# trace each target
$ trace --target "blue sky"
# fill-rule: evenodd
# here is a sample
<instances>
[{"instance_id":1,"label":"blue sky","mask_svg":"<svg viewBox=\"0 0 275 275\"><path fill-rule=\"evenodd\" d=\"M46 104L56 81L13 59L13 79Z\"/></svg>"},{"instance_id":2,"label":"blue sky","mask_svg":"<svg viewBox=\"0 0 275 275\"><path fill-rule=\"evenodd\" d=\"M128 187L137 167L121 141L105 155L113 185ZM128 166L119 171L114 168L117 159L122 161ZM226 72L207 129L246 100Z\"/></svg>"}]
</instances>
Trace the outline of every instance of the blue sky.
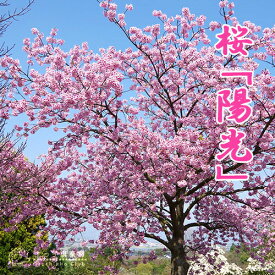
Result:
<instances>
[{"instance_id":1,"label":"blue sky","mask_svg":"<svg viewBox=\"0 0 275 275\"><path fill-rule=\"evenodd\" d=\"M17 44L12 54L18 58L22 57L21 51L23 38L32 36L30 30L34 26L47 35L52 27L58 28L60 37L66 40L65 48L69 48L76 44L80 44L84 41L88 41L91 48L95 50L101 47L107 47L111 45L121 49L127 48L128 44L122 33L112 24L105 19L102 14L102 10L98 5L97 0L83 0L79 1L61 0L36 0L29 13L22 17L17 21L13 23L3 38L9 44ZM134 10L128 14L128 26L133 25L141 27L154 23L157 20L151 16L153 9L161 10L169 15L174 15L180 12L182 7L189 7L195 15L205 14L210 21L220 18L219 13L218 0L169 0L118 0L116 1L123 9L126 3L134 3ZM274 24L274 20L275 0L264 0L260 2L259 0L235 0L236 14L240 21L249 20L264 27L271 26ZM13 1L22 4L28 1Z\"/></svg>"},{"instance_id":2,"label":"blue sky","mask_svg":"<svg viewBox=\"0 0 275 275\"><path fill-rule=\"evenodd\" d=\"M24 54L22 51L22 40L27 37L32 37L31 28L36 27L47 36L52 28L59 28L59 37L65 40L65 51L77 44L88 41L90 48L96 51L100 48L105 48L109 46L114 46L118 49L124 49L130 46L128 42L120 31L111 23L103 17L102 10L98 5L97 0L83 0L79 1L61 0L36 0L29 12L13 23L1 39L8 45L16 44L12 52L13 57L24 60ZM171 16L180 13L182 7L189 7L192 13L198 15L202 14L207 15L208 22L220 19L218 4L219 0L145 0L117 0L116 2L124 9L125 4L134 4L134 10L128 14L127 19L128 26L135 26L142 27L158 22L151 14L154 9L161 10ZM264 0L260 2L259 0L235 0L235 14L241 22L249 20L263 27L270 27L274 25L274 21L275 0ZM44 129L34 136L30 136L25 153L32 162L39 154L47 152L47 140L53 136L48 129ZM10 8L15 7L19 3L23 6L26 0L19 1L11 0L13 4Z\"/></svg>"}]
</instances>

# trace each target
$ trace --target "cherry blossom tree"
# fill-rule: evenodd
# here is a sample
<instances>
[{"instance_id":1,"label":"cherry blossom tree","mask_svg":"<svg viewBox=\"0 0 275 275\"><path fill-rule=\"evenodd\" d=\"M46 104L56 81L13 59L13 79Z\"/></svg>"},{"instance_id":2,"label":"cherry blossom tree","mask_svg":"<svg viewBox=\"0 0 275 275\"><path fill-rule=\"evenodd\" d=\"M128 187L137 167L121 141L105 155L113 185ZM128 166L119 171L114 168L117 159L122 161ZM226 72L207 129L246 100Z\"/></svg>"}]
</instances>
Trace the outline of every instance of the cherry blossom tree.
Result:
<instances>
[{"instance_id":1,"label":"cherry blossom tree","mask_svg":"<svg viewBox=\"0 0 275 275\"><path fill-rule=\"evenodd\" d=\"M6 12L1 9L7 9L8 6L9 8L9 2L7 0L3 1L0 1L0 12L1 10L0 17L0 37L2 37L7 30L8 28L14 20L16 20L21 16L28 12L30 8L34 1L32 0L28 2L26 6L20 9L16 9L12 12L6 10ZM2 57L10 53L12 47L6 46L4 41L0 46L0 57ZM0 89L1 91L7 88L8 82L4 79L0 78ZM0 120L1 129L0 127L0 133L3 134L4 129L2 128L4 121ZM0 99L1 100L0 105L2 102L3 98ZM4 93L2 93L3 97Z\"/></svg>"},{"instance_id":2,"label":"cherry blossom tree","mask_svg":"<svg viewBox=\"0 0 275 275\"><path fill-rule=\"evenodd\" d=\"M50 140L48 153L42 156L42 169L36 181L26 181L20 185L20 192L28 193L30 197L9 205L9 211L20 205L25 216L46 213L49 233L58 239L57 245L61 246L66 236L82 232L88 224L101 231L98 245L119 248L120 256L132 246L146 242L145 238L151 238L161 243L171 251L171 275L187 274L190 263L199 254L206 254L215 245L223 245L230 241L240 241L251 247L259 247L274 226L272 198L274 194L274 158L274 79L270 71L274 66L274 28L263 29L248 21L241 23L233 16L234 4L222 0L219 5L224 22L205 23L206 19L203 15L196 17L185 7L178 16L169 17L160 11L152 11L161 23L143 28L127 27L125 19L126 13L132 9L132 5L127 5L124 12L119 13L117 5L112 1L99 1L105 16L123 32L131 44L126 50L118 50L113 47L102 49L97 54L90 50L86 42L66 52L62 50L63 40L57 38L57 30L53 29L49 37L44 38L43 34L36 29L31 30L35 36L33 43L29 38L24 40L24 50L28 57L29 70L23 70L19 61L7 56L1 59L1 78L9 80L12 88L2 92L5 96L0 115L6 118L23 114L28 118L22 125L17 125L16 130L27 137L43 128L58 132L61 137L56 140ZM229 127L246 132L242 147L249 149L253 157L249 163L232 161L228 156L219 161L225 174L249 174L249 180L239 181L215 181L216 155L222 152L220 137ZM248 87L252 114L248 120L236 125L229 120L216 123L216 100L218 90ZM233 26L242 25L248 29L247 38L253 40L253 45L246 45L247 56L236 54L223 55L213 46L217 41L211 41L210 36L220 32L223 23ZM253 86L247 87L244 78L222 78L219 72L223 70L233 71L238 70L254 71ZM192 231L192 238L186 238L186 231ZM265 247L266 254L273 247ZM16 216L18 222L22 217Z\"/></svg>"},{"instance_id":3,"label":"cherry blossom tree","mask_svg":"<svg viewBox=\"0 0 275 275\"><path fill-rule=\"evenodd\" d=\"M52 246L51 242L48 239L48 235L47 230L42 230L45 225L45 221L41 205L39 208L39 215L32 214L25 210L29 208L29 203L34 203L40 200L31 189L44 180L43 175L43 165L39 167L27 160L23 153L25 147L25 143L20 143L21 138L15 139L12 132L7 134L4 131L5 121L1 119L0 124L0 218L0 229L1 263L0 267L1 273L5 274L9 273L8 268L23 260L25 268L32 264L35 265L40 264L41 258L49 261L49 257L45 257L46 253L45 250L40 251L37 246L38 243L45 248Z\"/></svg>"},{"instance_id":4,"label":"cherry blossom tree","mask_svg":"<svg viewBox=\"0 0 275 275\"><path fill-rule=\"evenodd\" d=\"M0 224L1 229L5 228L5 224L10 223L11 227L7 231L15 230L19 220L29 218L28 216L24 215L24 211L20 211L20 206L25 203L24 197L29 195L28 189L32 188L33 184L32 183L33 180L37 181L38 167L27 160L23 153L25 145L24 143L18 144L21 139L13 139L13 133L4 134L4 130L5 122L1 119L0 126L0 201L0 211L1 215ZM13 203L15 207L10 207Z\"/></svg>"}]
</instances>

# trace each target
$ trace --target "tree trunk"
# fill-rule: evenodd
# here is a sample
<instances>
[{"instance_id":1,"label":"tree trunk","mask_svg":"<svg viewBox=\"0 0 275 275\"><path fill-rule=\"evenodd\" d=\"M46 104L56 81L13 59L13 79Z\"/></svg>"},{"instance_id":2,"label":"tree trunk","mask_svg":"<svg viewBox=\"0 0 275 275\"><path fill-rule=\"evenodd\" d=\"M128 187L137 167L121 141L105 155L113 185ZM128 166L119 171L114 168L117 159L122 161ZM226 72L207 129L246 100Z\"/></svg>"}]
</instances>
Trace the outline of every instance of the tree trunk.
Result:
<instances>
[{"instance_id":1,"label":"tree trunk","mask_svg":"<svg viewBox=\"0 0 275 275\"><path fill-rule=\"evenodd\" d=\"M170 252L172 253L171 258L171 275L186 275L188 274L189 266L190 266L186 259L186 255L183 247L179 247Z\"/></svg>"}]
</instances>

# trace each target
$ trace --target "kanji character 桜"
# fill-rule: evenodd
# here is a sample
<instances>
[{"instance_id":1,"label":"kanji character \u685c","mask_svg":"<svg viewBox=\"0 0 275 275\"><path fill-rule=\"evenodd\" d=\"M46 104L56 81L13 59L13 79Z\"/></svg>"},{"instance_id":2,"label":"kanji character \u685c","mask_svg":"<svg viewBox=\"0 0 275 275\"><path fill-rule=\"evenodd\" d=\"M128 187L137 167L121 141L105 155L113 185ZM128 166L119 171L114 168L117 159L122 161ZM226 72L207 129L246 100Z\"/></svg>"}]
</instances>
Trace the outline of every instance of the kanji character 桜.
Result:
<instances>
[{"instance_id":1,"label":"kanji character \u685c","mask_svg":"<svg viewBox=\"0 0 275 275\"><path fill-rule=\"evenodd\" d=\"M227 108L230 113L230 115L226 116L227 121L228 120L233 120L238 124L239 124L243 123L248 120L252 113L252 107L248 105L252 100L248 97L248 92L246 88L242 87L238 89L234 89L233 96L233 100L230 101L229 98L232 92L230 89L226 89L218 91L217 101L217 105L216 120L221 125L224 121L224 109Z\"/></svg>"},{"instance_id":2,"label":"kanji character \u685c","mask_svg":"<svg viewBox=\"0 0 275 275\"><path fill-rule=\"evenodd\" d=\"M216 35L216 37L220 40L215 44L215 48L218 50L222 49L221 50L223 55L226 56L229 54L240 54L246 56L248 56L248 52L245 48L246 45L253 45L253 41L252 40L248 38L244 38L247 34L249 30L248 29L247 27L241 26L232 27L226 24L225 23L222 27L223 31L222 33Z\"/></svg>"},{"instance_id":3,"label":"kanji character \u685c","mask_svg":"<svg viewBox=\"0 0 275 275\"><path fill-rule=\"evenodd\" d=\"M227 132L229 134L221 134L221 138L224 142L219 145L219 147L224 151L217 155L216 154L216 159L220 161L227 157L228 156L230 156L231 160L241 163L246 163L252 160L253 156L251 151L249 149L245 148L243 155L239 155L239 150L241 149L241 145L242 141L246 136L245 132L239 131L238 131L234 128L229 128Z\"/></svg>"}]
</instances>

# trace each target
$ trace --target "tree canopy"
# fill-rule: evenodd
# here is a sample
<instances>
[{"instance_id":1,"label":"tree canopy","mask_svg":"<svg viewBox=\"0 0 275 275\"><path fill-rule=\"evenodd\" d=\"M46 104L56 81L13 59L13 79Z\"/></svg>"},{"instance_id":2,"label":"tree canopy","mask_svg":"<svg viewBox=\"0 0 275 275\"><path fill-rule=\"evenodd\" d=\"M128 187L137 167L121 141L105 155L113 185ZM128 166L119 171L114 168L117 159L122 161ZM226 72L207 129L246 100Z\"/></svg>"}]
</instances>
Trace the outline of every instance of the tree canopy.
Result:
<instances>
[{"instance_id":1,"label":"tree canopy","mask_svg":"<svg viewBox=\"0 0 275 275\"><path fill-rule=\"evenodd\" d=\"M0 231L0 250L1 248L0 256L0 271L5 274L13 264L17 263L21 261L32 263L36 257L34 254L34 249L37 245L37 239L36 235L46 224L44 218L40 216L36 216L22 222L17 225L17 229L9 232L4 231ZM47 240L47 235L45 235L40 238L46 240ZM6 224L3 227L7 228L10 225Z\"/></svg>"}]
</instances>

